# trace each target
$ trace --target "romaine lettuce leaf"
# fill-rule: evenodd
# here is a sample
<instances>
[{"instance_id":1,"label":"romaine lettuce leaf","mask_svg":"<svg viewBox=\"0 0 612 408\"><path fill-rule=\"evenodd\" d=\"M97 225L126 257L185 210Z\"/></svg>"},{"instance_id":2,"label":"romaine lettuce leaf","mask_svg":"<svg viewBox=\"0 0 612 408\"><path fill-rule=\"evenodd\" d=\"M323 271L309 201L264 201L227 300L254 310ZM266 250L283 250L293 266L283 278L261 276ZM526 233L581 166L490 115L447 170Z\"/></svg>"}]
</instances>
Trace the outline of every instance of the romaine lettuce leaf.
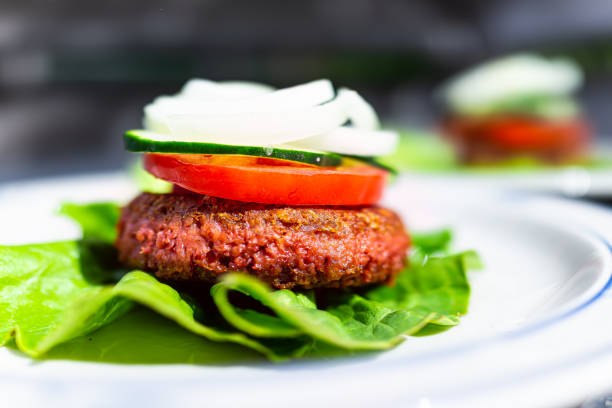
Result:
<instances>
[{"instance_id":1,"label":"romaine lettuce leaf","mask_svg":"<svg viewBox=\"0 0 612 408\"><path fill-rule=\"evenodd\" d=\"M115 240L117 233L116 225L118 221L120 209L117 204L105 202L106 203L77 204L65 203L60 207L59 214L69 217L79 223L83 233L83 239L97 239L102 241L111 243Z\"/></svg>"},{"instance_id":2,"label":"romaine lettuce leaf","mask_svg":"<svg viewBox=\"0 0 612 408\"><path fill-rule=\"evenodd\" d=\"M444 257L434 257L426 254L444 252L450 240L450 233L445 231L415 237L414 243L420 246L421 257L398 276L396 285L357 290L308 291L272 290L255 278L239 273L228 274L211 289L211 294L170 287L145 272L122 270L117 264L113 246L118 209L115 205L107 204L64 205L61 213L72 216L82 227L87 240L0 248L0 344L4 345L14 337L16 347L28 355L77 358L84 355L86 359L105 360L94 350L116 350L123 340L114 339L112 332L122 337L127 329L124 321L130 321L134 331L153 329L154 321L160 322L160 330L185 330L181 337L193 344L193 335L217 342L236 343L259 352L274 360L315 354L325 349L346 350L379 350L389 348L402 341L405 334L415 334L429 324L456 325L459 316L467 312L469 285L465 274L466 268L474 266L474 253L467 253ZM207 360L214 343L202 341L203 352L174 353L160 360L141 349L133 361L155 362L159 361L186 362ZM251 300L246 307L235 299L237 294ZM134 313L150 316L140 323L132 317ZM120 356L108 356L108 361L131 361ZM142 306L164 318L151 318L151 312L142 312ZM96 345L82 340L87 333Z\"/></svg>"},{"instance_id":3,"label":"romaine lettuce leaf","mask_svg":"<svg viewBox=\"0 0 612 408\"><path fill-rule=\"evenodd\" d=\"M252 314L236 313L227 296L233 290L241 292L259 301L274 312L278 320L291 326L299 333L342 348L355 350L384 349L388 348L404 339L399 335L418 330L422 324L423 316L414 316L409 310L394 310L355 295L349 297L333 308L318 309L315 303L302 294L287 290L273 291L256 279L244 274L229 274L219 283L213 287L212 295L222 314L230 323L253 335L279 336L284 332L269 324L261 325L261 321L255 320Z\"/></svg>"},{"instance_id":4,"label":"romaine lettuce leaf","mask_svg":"<svg viewBox=\"0 0 612 408\"><path fill-rule=\"evenodd\" d=\"M371 300L379 302L386 306L401 309L426 311L438 315L429 322L442 325L454 325L458 323L458 317L467 313L470 289L466 273L467 269L481 269L479 257L472 250L463 253L442 257L429 257L421 264L412 264L408 269L409 273L403 273L399 275L394 286L379 286L367 291L364 296Z\"/></svg>"},{"instance_id":5,"label":"romaine lettuce leaf","mask_svg":"<svg viewBox=\"0 0 612 408\"><path fill-rule=\"evenodd\" d=\"M413 246L426 254L431 254L442 253L448 251L452 238L452 232L448 229L443 229L422 233L412 233L411 236Z\"/></svg>"},{"instance_id":6,"label":"romaine lettuce leaf","mask_svg":"<svg viewBox=\"0 0 612 408\"><path fill-rule=\"evenodd\" d=\"M81 254L85 245L75 242L53 244L31 245L16 247L0 247L0 306L2 311L0 315L0 338L3 346L14 335L17 347L26 354L35 357L41 356L55 346L71 339L91 332L111 322L128 311L137 302L174 321L189 331L215 341L228 341L244 345L275 359L282 357L262 344L241 333L208 327L198 322L194 317L198 305L186 303L177 291L144 272L133 271L126 274L114 285L99 284L107 276L97 276L104 269L95 264L83 264ZM96 276L89 276L91 271L96 271ZM115 275L113 271L109 271L109 276ZM90 262L96 258L90 257Z\"/></svg>"},{"instance_id":7,"label":"romaine lettuce leaf","mask_svg":"<svg viewBox=\"0 0 612 408\"><path fill-rule=\"evenodd\" d=\"M458 324L460 316L466 314L470 291L466 270L480 267L476 254L472 251L445 257L431 257L422 264L413 264L399 275L394 286L381 285L358 294L353 291L329 291L317 297L327 306L319 308L315 302L303 294L287 290L272 291L252 277L240 274L229 274L211 290L213 298L224 318L236 327L254 336L275 337L287 332L286 336L293 336L299 333L338 347L355 350L372 350L389 348L403 340L403 334L414 334L428 324L450 326ZM234 307L227 296L232 291L236 291L254 298L274 313L275 317ZM269 320L262 320L265 315Z\"/></svg>"},{"instance_id":8,"label":"romaine lettuce leaf","mask_svg":"<svg viewBox=\"0 0 612 408\"><path fill-rule=\"evenodd\" d=\"M525 173L559 169L570 166L581 166L588 170L603 170L612 168L612 159L607 155L594 151L589 157L579 158L566 163L558 164L545 163L538 159L527 155L519 156L490 163L474 165L464 165L458 162L450 143L446 142L440 134L428 133L410 129L395 128L400 134L399 145L393 153L385 156L377 157L377 161L393 168L400 172L449 173L448 172L463 174L492 174Z\"/></svg>"},{"instance_id":9,"label":"romaine lettuce leaf","mask_svg":"<svg viewBox=\"0 0 612 408\"><path fill-rule=\"evenodd\" d=\"M490 102L472 106L466 106L460 109L460 113L466 115L483 116L501 114L520 114L550 119L564 119L574 117L580 113L580 108L576 101L570 96L562 95L532 94L524 94L507 97Z\"/></svg>"},{"instance_id":10,"label":"romaine lettuce leaf","mask_svg":"<svg viewBox=\"0 0 612 408\"><path fill-rule=\"evenodd\" d=\"M78 337L54 347L42 357L46 360L70 360L128 364L193 364L224 365L255 361L261 361L265 358L261 353L234 343L226 342L214 342L185 329L174 322L145 307L135 306L130 311L109 324L85 336Z\"/></svg>"},{"instance_id":11,"label":"romaine lettuce leaf","mask_svg":"<svg viewBox=\"0 0 612 408\"><path fill-rule=\"evenodd\" d=\"M57 242L59 243L28 245L11 247L0 247L0 345L5 344L13 335L19 348L28 354L37 355L49 349L51 342L55 344L94 330L108 323L131 307L128 302L118 301L107 304L100 301L106 289L101 283L111 277L114 271L109 270L107 277L104 268L82 268L81 263L83 259L94 260L87 245L81 245L77 242ZM96 314L89 319L84 318L89 314ZM87 312L78 308L87 307Z\"/></svg>"},{"instance_id":12,"label":"romaine lettuce leaf","mask_svg":"<svg viewBox=\"0 0 612 408\"><path fill-rule=\"evenodd\" d=\"M431 171L435 172L454 171L458 168L458 164L451 145L445 142L439 134L412 129L396 128L400 135L399 143L395 151L388 155L377 157L378 161L395 169L400 172L409 171Z\"/></svg>"},{"instance_id":13,"label":"romaine lettuce leaf","mask_svg":"<svg viewBox=\"0 0 612 408\"><path fill-rule=\"evenodd\" d=\"M173 184L154 176L145 170L144 169L141 155L140 157L131 164L129 170L131 177L139 191L162 194L171 192L173 188Z\"/></svg>"}]
</instances>

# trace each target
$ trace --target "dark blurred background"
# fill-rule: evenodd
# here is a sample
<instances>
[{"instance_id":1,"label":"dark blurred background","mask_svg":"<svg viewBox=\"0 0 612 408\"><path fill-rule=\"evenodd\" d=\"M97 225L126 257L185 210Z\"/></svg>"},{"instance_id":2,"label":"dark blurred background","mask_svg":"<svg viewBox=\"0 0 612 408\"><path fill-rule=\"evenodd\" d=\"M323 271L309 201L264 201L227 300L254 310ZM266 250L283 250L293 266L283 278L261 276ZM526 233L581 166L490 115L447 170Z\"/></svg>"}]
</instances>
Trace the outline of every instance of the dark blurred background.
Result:
<instances>
[{"instance_id":1,"label":"dark blurred background","mask_svg":"<svg viewBox=\"0 0 612 408\"><path fill-rule=\"evenodd\" d=\"M140 127L142 106L160 93L174 93L190 77L256 80L281 87L325 76L339 85L355 87L372 102L387 122L423 128L435 124L436 111L431 92L440 81L457 71L489 57L524 50L574 57L587 73L587 83L579 96L602 139L612 130L612 0L481 0L459 1L426 0L400 1L366 0L266 1L176 0L172 1L118 0L91 2L75 0L54 1L0 0L0 180L114 169L124 166L128 156L123 151L121 135L125 129Z\"/></svg>"}]
</instances>

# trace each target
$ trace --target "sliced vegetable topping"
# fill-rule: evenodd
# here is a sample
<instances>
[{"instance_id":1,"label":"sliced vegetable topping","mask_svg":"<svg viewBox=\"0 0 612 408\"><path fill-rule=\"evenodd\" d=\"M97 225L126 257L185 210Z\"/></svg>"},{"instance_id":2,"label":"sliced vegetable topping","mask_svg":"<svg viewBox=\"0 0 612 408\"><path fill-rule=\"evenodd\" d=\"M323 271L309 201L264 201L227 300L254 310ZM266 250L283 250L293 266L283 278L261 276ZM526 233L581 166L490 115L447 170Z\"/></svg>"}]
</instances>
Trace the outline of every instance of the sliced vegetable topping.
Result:
<instances>
[{"instance_id":1,"label":"sliced vegetable topping","mask_svg":"<svg viewBox=\"0 0 612 408\"><path fill-rule=\"evenodd\" d=\"M178 140L241 145L261 146L282 144L332 131L347 121L344 99L340 96L330 101L322 104L289 111L249 112L242 113L222 114L195 113L189 114L170 114L166 116L166 122L172 135Z\"/></svg>"},{"instance_id":2,"label":"sliced vegetable topping","mask_svg":"<svg viewBox=\"0 0 612 408\"><path fill-rule=\"evenodd\" d=\"M506 116L485 119L473 118L454 118L445 123L445 127L448 133L467 142L488 146L497 146L501 151L510 152L535 152L540 151L552 153L558 150L579 152L582 146L589 142L589 128L583 121L575 119L560 121L534 120L535 119Z\"/></svg>"},{"instance_id":3,"label":"sliced vegetable topping","mask_svg":"<svg viewBox=\"0 0 612 408\"><path fill-rule=\"evenodd\" d=\"M203 79L191 79L183 87L180 93L183 97L194 98L205 100L234 100L242 98L252 97L274 91L274 88L268 85L253 82L239 81L231 81L219 82Z\"/></svg>"},{"instance_id":4,"label":"sliced vegetable topping","mask_svg":"<svg viewBox=\"0 0 612 408\"><path fill-rule=\"evenodd\" d=\"M317 149L339 153L346 155L361 156L369 157L385 155L394 151L399 141L399 137L397 133L393 131L383 130L372 130L349 127L340 127L329 133L300 140L291 143L296 147Z\"/></svg>"},{"instance_id":5,"label":"sliced vegetable topping","mask_svg":"<svg viewBox=\"0 0 612 408\"><path fill-rule=\"evenodd\" d=\"M387 171L366 165L361 165L354 167L340 167L328 169L295 165L289 162L265 158L242 158L240 162L235 157L225 159L221 156L159 154L149 153L144 156L144 168L157 177L167 180L193 192L228 199L250 202L296 205L370 205L376 203L381 197L387 178Z\"/></svg>"},{"instance_id":6,"label":"sliced vegetable topping","mask_svg":"<svg viewBox=\"0 0 612 408\"><path fill-rule=\"evenodd\" d=\"M178 95L160 97L145 108L144 130L127 131L124 138L127 150L148 153L145 158L145 169L157 177L190 191L222 198L262 203L300 205L371 205L379 200L386 182L388 169L376 164L374 157L391 153L398 143L398 135L392 131L379 130L380 122L374 109L356 91L340 88L337 93L329 80L320 80L276 91L262 84L242 82L219 83L197 79L189 81Z\"/></svg>"},{"instance_id":7,"label":"sliced vegetable topping","mask_svg":"<svg viewBox=\"0 0 612 408\"><path fill-rule=\"evenodd\" d=\"M498 59L481 65L461 74L446 84L442 93L452 111L465 115L484 115L513 112L527 113L535 116L564 115L568 117L577 114L576 106L572 106L571 101L568 96L579 88L583 80L583 74L579 67L571 61L559 58L549 59L533 54L519 54Z\"/></svg>"},{"instance_id":8,"label":"sliced vegetable topping","mask_svg":"<svg viewBox=\"0 0 612 408\"><path fill-rule=\"evenodd\" d=\"M216 83L204 80L191 80L178 95L160 97L145 108L144 127L150 131L167 135L167 141L260 147L271 146L275 148L282 144L298 145L310 149L364 156L387 154L393 151L397 142L397 135L390 131L384 132L377 131L380 123L375 111L357 92L341 88L336 94L330 80L319 80L289 88L272 91L264 85L249 83Z\"/></svg>"},{"instance_id":9,"label":"sliced vegetable topping","mask_svg":"<svg viewBox=\"0 0 612 408\"><path fill-rule=\"evenodd\" d=\"M216 155L232 155L266 157L303 163L312 165L332 167L341 165L342 157L336 154L304 149L305 148L279 147L242 146L195 142L177 141L171 135L143 130L132 130L125 133L124 138L126 150L136 152L178 153Z\"/></svg>"}]
</instances>

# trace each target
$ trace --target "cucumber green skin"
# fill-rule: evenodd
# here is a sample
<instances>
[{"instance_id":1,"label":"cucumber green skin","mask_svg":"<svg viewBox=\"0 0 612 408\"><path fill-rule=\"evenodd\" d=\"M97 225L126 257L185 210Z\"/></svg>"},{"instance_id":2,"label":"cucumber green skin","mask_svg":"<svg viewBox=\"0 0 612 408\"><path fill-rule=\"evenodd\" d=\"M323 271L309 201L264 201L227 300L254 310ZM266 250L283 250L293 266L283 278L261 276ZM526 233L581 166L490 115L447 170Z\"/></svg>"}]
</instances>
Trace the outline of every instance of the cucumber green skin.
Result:
<instances>
[{"instance_id":1,"label":"cucumber green skin","mask_svg":"<svg viewBox=\"0 0 612 408\"><path fill-rule=\"evenodd\" d=\"M368 156L364 156L346 155L345 157L360 161L375 167L379 168L388 172L394 175L399 175L398 171L395 168L380 162L376 157Z\"/></svg>"},{"instance_id":2,"label":"cucumber green skin","mask_svg":"<svg viewBox=\"0 0 612 408\"><path fill-rule=\"evenodd\" d=\"M234 155L262 157L285 160L309 164L325 167L333 167L340 166L342 162L342 156L334 153L321 153L305 151L276 148L270 151L263 147L257 146L237 146L207 143L157 141L145 140L139 136L135 135L129 131L124 134L124 142L126 150L133 152L158 153L197 154L224 155Z\"/></svg>"}]
</instances>

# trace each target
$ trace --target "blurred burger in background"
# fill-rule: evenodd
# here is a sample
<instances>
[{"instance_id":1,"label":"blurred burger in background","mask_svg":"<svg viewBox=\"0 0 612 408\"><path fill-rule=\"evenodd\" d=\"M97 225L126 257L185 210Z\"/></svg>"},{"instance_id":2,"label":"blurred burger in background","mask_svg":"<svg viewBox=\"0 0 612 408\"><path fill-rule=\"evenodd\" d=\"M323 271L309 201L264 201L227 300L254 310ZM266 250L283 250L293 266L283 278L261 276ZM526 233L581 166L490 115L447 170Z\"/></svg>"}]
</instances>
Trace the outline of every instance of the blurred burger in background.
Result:
<instances>
[{"instance_id":1,"label":"blurred burger in background","mask_svg":"<svg viewBox=\"0 0 612 408\"><path fill-rule=\"evenodd\" d=\"M449 80L440 90L447 112L442 123L442 131L456 149L459 160L464 164L479 165L490 165L524 160L553 165L583 162L588 156L592 137L590 128L573 96L583 83L583 73L576 64L566 59L549 59L531 54L519 54L498 59L473 68Z\"/></svg>"}]
</instances>

